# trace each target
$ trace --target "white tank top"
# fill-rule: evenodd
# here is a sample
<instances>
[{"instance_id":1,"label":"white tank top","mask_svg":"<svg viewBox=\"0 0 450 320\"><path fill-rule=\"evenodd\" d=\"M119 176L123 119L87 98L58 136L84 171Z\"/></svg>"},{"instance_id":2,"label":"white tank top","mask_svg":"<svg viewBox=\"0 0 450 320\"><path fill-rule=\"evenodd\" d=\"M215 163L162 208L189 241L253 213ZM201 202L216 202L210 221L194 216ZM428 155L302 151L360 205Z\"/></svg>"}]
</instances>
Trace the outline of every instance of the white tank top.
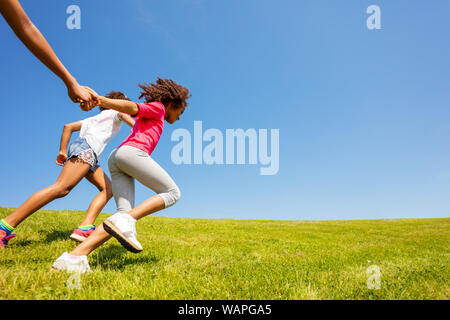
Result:
<instances>
[{"instance_id":1,"label":"white tank top","mask_svg":"<svg viewBox=\"0 0 450 320\"><path fill-rule=\"evenodd\" d=\"M120 129L122 122L118 116L118 112L114 110L104 110L99 114L93 117L88 118L81 121L82 122L79 138L85 138L87 142L92 149L96 154L97 158L99 158L105 147L110 141L118 132Z\"/></svg>"}]
</instances>

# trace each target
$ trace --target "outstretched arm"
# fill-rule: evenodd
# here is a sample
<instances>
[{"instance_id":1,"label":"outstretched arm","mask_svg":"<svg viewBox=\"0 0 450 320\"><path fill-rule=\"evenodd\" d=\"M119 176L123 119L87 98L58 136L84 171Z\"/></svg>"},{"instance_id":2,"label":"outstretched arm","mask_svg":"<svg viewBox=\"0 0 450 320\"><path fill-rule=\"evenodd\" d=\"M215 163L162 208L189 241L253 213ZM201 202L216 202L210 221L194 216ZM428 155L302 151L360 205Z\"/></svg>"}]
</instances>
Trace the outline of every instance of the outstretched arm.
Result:
<instances>
[{"instance_id":1,"label":"outstretched arm","mask_svg":"<svg viewBox=\"0 0 450 320\"><path fill-rule=\"evenodd\" d=\"M88 91L77 83L76 79L71 75L58 58L44 37L31 21L21 6L18 0L0 0L0 12L17 36L32 53L45 65L64 82L68 90L68 94L73 102L77 102L84 101L89 103L84 104L85 109L92 108L92 97Z\"/></svg>"},{"instance_id":2,"label":"outstretched arm","mask_svg":"<svg viewBox=\"0 0 450 320\"><path fill-rule=\"evenodd\" d=\"M95 104L102 107L115 110L122 113L128 114L134 116L138 114L139 108L135 102L127 101L129 100L113 99L107 98L103 96L98 95L94 90L88 87L83 87L88 90L94 98L93 99Z\"/></svg>"},{"instance_id":3,"label":"outstretched arm","mask_svg":"<svg viewBox=\"0 0 450 320\"><path fill-rule=\"evenodd\" d=\"M113 99L107 98L103 96L98 96L97 98L99 106L114 110L134 116L135 115L139 112L139 109L136 103L127 100Z\"/></svg>"},{"instance_id":4,"label":"outstretched arm","mask_svg":"<svg viewBox=\"0 0 450 320\"><path fill-rule=\"evenodd\" d=\"M60 144L60 150L57 157L56 162L57 165L63 166L65 162L67 159L67 149L71 136L74 131L80 131L82 123L83 122L80 121L71 123L65 125L62 134Z\"/></svg>"}]
</instances>

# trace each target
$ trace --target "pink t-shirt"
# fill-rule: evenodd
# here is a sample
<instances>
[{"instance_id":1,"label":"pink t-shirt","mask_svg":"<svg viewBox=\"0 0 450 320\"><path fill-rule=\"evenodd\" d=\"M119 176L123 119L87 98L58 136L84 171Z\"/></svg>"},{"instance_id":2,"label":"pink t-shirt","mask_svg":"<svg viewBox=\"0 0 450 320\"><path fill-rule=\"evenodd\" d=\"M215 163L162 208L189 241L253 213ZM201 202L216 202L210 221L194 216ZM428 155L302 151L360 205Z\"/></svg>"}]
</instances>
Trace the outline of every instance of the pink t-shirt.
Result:
<instances>
[{"instance_id":1,"label":"pink t-shirt","mask_svg":"<svg viewBox=\"0 0 450 320\"><path fill-rule=\"evenodd\" d=\"M165 106L159 102L152 102L150 103L136 103L139 109L138 113L135 117L136 119L135 124L132 129L131 133L119 147L123 145L133 146L146 152L150 155L155 148L160 138L164 125Z\"/></svg>"}]
</instances>

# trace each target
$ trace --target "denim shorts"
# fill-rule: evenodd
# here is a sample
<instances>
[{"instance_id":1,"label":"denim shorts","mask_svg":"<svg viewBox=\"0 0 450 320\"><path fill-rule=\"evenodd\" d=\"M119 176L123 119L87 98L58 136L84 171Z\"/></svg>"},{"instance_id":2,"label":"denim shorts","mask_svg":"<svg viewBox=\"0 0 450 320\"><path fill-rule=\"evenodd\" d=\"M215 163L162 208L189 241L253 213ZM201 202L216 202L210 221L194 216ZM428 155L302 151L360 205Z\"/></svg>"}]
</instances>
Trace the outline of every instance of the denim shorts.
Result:
<instances>
[{"instance_id":1,"label":"denim shorts","mask_svg":"<svg viewBox=\"0 0 450 320\"><path fill-rule=\"evenodd\" d=\"M85 138L78 138L69 145L67 158L66 162L72 158L77 156L81 160L91 165L90 171L93 172L99 167L98 162L97 156L87 142Z\"/></svg>"}]
</instances>

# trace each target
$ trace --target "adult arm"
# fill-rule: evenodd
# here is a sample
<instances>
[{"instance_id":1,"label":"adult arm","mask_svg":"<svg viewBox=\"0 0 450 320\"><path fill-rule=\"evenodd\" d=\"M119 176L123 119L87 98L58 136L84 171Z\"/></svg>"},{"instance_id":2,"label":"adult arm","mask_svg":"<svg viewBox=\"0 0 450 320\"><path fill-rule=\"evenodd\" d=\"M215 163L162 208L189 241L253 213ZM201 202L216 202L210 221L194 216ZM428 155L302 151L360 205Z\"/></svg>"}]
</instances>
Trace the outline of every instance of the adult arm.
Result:
<instances>
[{"instance_id":1,"label":"adult arm","mask_svg":"<svg viewBox=\"0 0 450 320\"><path fill-rule=\"evenodd\" d=\"M75 78L71 75L58 58L45 38L30 20L20 4L18 0L0 0L0 12L17 36L32 53L45 65L64 82L67 88L69 96L73 102L78 102L83 101L88 103L83 104L84 108L89 109L93 107L91 94L83 87L79 85Z\"/></svg>"}]
</instances>

